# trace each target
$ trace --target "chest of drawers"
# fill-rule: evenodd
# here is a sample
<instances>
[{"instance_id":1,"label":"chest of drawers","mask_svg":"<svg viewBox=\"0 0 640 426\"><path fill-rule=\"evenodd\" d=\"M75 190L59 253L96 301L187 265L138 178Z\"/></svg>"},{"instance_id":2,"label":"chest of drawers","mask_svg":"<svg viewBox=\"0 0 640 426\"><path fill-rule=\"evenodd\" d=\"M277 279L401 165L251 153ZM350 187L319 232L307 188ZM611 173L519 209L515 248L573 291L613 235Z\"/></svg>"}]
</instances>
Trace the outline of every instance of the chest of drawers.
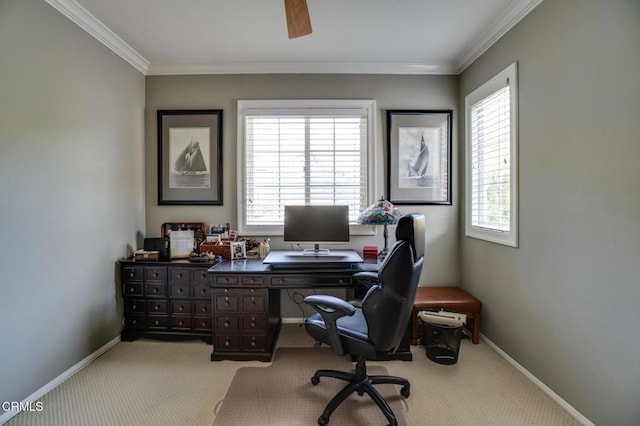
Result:
<instances>
[{"instance_id":1,"label":"chest of drawers","mask_svg":"<svg viewBox=\"0 0 640 426\"><path fill-rule=\"evenodd\" d=\"M124 300L124 320L121 340L128 341L141 337L171 340L201 339L211 344L213 340L211 276L206 272L211 264L191 264L187 262L146 262L130 260L120 262L121 272L122 293Z\"/></svg>"}]
</instances>

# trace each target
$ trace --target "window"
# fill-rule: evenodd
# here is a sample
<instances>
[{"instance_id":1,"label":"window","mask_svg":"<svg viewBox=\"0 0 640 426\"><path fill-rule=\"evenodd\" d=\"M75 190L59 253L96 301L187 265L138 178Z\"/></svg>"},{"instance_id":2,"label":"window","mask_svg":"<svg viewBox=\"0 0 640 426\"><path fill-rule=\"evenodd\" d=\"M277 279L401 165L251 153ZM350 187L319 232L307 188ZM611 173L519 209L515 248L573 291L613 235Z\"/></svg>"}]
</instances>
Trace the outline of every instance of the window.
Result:
<instances>
[{"instance_id":1,"label":"window","mask_svg":"<svg viewBox=\"0 0 640 426\"><path fill-rule=\"evenodd\" d=\"M355 225L360 212L366 208L372 198L372 160L374 133L373 119L376 101L284 100L265 101L238 101L238 200L239 232L248 235L266 235L281 234L283 225L285 204L313 205L348 205L351 224Z\"/></svg>"},{"instance_id":2,"label":"window","mask_svg":"<svg viewBox=\"0 0 640 426\"><path fill-rule=\"evenodd\" d=\"M516 62L465 97L466 129L466 235L514 247L518 247L517 221L517 65Z\"/></svg>"}]
</instances>

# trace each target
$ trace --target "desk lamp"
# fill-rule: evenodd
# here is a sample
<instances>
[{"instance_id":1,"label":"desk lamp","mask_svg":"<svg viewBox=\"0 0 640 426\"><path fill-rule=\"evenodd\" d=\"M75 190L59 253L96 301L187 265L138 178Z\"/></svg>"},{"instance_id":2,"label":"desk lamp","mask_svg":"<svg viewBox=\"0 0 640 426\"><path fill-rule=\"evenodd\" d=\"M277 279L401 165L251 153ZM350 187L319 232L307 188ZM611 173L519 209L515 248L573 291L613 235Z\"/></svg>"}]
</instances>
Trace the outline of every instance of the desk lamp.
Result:
<instances>
[{"instance_id":1,"label":"desk lamp","mask_svg":"<svg viewBox=\"0 0 640 426\"><path fill-rule=\"evenodd\" d=\"M384 239L384 247L379 255L379 259L384 259L388 250L387 246L388 234L387 225L395 225L404 214L390 202L385 200L383 196L379 200L365 209L359 216L358 221L360 224L369 225L383 225L384 229L383 233Z\"/></svg>"}]
</instances>

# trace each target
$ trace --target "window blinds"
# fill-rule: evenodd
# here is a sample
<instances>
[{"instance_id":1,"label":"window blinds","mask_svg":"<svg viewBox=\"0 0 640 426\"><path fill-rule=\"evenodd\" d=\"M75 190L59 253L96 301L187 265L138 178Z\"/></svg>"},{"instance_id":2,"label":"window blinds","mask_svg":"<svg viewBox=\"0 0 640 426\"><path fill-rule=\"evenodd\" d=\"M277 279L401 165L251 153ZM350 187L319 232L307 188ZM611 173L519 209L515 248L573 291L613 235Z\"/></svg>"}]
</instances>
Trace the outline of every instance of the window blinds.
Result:
<instances>
[{"instance_id":1,"label":"window blinds","mask_svg":"<svg viewBox=\"0 0 640 426\"><path fill-rule=\"evenodd\" d=\"M367 196L367 115L365 110L338 110L329 112L325 110L283 111L277 113L265 111L248 111L245 117L245 146L244 153L245 181L245 223L250 226L283 225L285 204L349 205L350 223L355 224L360 211L366 208Z\"/></svg>"},{"instance_id":2,"label":"window blinds","mask_svg":"<svg viewBox=\"0 0 640 426\"><path fill-rule=\"evenodd\" d=\"M512 160L510 137L511 133L510 124L510 94L509 79L506 85L470 107L471 117L470 125L471 133L471 225L478 227L489 228L495 230L509 232L511 224L511 164Z\"/></svg>"}]
</instances>

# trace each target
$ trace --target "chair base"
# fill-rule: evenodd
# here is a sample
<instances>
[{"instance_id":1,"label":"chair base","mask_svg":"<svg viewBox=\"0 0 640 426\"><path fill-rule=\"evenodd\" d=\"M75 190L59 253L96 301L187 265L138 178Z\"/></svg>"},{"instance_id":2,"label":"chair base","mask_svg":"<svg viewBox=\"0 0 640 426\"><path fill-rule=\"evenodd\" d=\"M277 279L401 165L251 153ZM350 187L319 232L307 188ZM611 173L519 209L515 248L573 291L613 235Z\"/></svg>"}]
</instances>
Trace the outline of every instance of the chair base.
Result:
<instances>
[{"instance_id":1,"label":"chair base","mask_svg":"<svg viewBox=\"0 0 640 426\"><path fill-rule=\"evenodd\" d=\"M349 383L328 403L318 421L318 425L327 425L331 415L340 404L353 393L357 392L360 397L365 393L376 403L389 422L389 426L397 426L397 420L389 405L374 387L377 384L392 384L401 385L401 395L406 398L410 396L410 385L409 381L403 378L392 376L367 376L365 358L361 355L357 359L355 374L340 371L330 370L317 370L311 380L312 384L316 385L320 382L320 377L326 377L335 378Z\"/></svg>"}]
</instances>

